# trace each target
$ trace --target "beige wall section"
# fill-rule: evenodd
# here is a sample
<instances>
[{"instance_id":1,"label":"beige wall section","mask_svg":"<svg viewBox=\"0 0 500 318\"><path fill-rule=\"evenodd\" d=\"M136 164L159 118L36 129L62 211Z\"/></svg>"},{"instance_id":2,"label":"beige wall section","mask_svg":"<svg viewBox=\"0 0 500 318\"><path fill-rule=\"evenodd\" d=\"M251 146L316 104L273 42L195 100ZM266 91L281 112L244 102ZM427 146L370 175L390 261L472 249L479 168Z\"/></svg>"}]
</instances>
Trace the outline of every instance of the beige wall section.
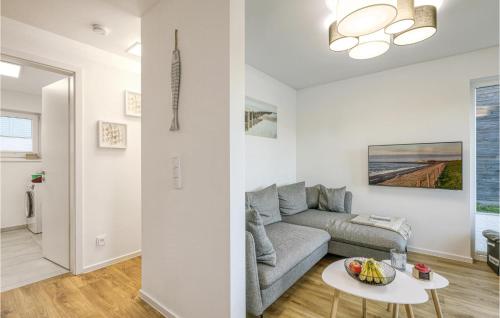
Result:
<instances>
[{"instance_id":1,"label":"beige wall section","mask_svg":"<svg viewBox=\"0 0 500 318\"><path fill-rule=\"evenodd\" d=\"M124 90L140 91L140 64L134 61L58 35L3 17L1 23L2 41L1 45L2 51L14 55L17 51L25 56L31 56L69 66L82 71L82 82L76 85L83 86L83 115L81 131L83 142L83 154L78 160L83 160L83 183L82 196L83 205L81 230L83 249L83 257L76 266L80 270L91 270L103 265L112 260L135 253L141 249L141 169L140 143L141 125L140 118L127 117L124 113ZM97 129L96 122L100 120L128 123L128 146L127 150L101 149L97 147ZM106 234L106 247L95 247L96 235Z\"/></svg>"},{"instance_id":2,"label":"beige wall section","mask_svg":"<svg viewBox=\"0 0 500 318\"><path fill-rule=\"evenodd\" d=\"M147 12L142 18L142 73L143 97L142 164L143 234L142 297L166 315L185 318L208 317L245 317L244 294L244 170L243 107L244 101L243 2L239 0L196 1L192 0L164 0ZM170 81L171 54L174 47L174 31L179 29L179 45L182 61L182 78L180 98L180 132L169 131L172 115ZM173 189L171 158L175 156L181 157L183 189Z\"/></svg>"},{"instance_id":3,"label":"beige wall section","mask_svg":"<svg viewBox=\"0 0 500 318\"><path fill-rule=\"evenodd\" d=\"M353 208L354 213L373 213L406 217L413 228L414 234L408 245L416 251L467 261L471 261L470 234L472 225L469 210L470 178L469 157L470 153L471 111L470 80L498 74L498 48L492 48L413 65L298 91L298 119L297 146L298 178L307 180L309 184L323 183L332 186L346 186L354 193ZM368 186L367 145L444 141L463 141L464 151L463 175L464 191L458 191Z\"/></svg>"},{"instance_id":4,"label":"beige wall section","mask_svg":"<svg viewBox=\"0 0 500 318\"><path fill-rule=\"evenodd\" d=\"M245 141L246 145L246 191L252 191L276 183L280 185L296 182L296 90L286 85L264 73L248 65L246 67L246 96L277 106L278 116L277 139L260 137L250 135L246 135Z\"/></svg>"}]
</instances>

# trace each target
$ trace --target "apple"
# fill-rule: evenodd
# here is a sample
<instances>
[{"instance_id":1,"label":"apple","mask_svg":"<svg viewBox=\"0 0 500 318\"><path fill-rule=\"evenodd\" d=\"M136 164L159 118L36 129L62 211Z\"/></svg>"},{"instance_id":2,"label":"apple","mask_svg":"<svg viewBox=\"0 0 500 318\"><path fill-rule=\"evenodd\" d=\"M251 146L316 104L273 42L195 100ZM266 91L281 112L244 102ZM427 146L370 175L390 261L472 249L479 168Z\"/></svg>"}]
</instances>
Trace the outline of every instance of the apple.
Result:
<instances>
[{"instance_id":1,"label":"apple","mask_svg":"<svg viewBox=\"0 0 500 318\"><path fill-rule=\"evenodd\" d=\"M349 268L351 271L352 272L357 274L361 273L362 269L362 265L358 262L354 261L349 264Z\"/></svg>"}]
</instances>

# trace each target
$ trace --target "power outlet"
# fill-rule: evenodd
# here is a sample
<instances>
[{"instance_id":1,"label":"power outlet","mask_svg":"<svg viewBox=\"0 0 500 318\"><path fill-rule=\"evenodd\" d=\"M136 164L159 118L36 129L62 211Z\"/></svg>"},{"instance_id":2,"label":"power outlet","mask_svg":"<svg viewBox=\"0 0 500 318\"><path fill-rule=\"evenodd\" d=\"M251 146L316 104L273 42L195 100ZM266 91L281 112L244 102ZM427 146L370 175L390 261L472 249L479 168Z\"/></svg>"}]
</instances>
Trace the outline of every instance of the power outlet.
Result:
<instances>
[{"instance_id":1,"label":"power outlet","mask_svg":"<svg viewBox=\"0 0 500 318\"><path fill-rule=\"evenodd\" d=\"M105 246L105 240L106 236L107 235L103 234L96 237L96 246Z\"/></svg>"}]
</instances>

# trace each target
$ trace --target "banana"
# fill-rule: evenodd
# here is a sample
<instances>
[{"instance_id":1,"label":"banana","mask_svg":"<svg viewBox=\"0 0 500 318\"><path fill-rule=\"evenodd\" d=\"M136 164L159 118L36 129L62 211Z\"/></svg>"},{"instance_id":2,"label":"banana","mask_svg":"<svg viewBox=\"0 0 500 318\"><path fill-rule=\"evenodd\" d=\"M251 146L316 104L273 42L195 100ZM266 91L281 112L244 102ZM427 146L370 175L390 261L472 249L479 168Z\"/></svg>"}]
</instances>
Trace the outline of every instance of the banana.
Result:
<instances>
[{"instance_id":1,"label":"banana","mask_svg":"<svg viewBox=\"0 0 500 318\"><path fill-rule=\"evenodd\" d=\"M373 280L372 268L372 264L370 263L366 264L368 265L367 276L366 280L369 282L372 282Z\"/></svg>"},{"instance_id":2,"label":"banana","mask_svg":"<svg viewBox=\"0 0 500 318\"><path fill-rule=\"evenodd\" d=\"M381 284L385 284L386 282L386 278L384 277L384 273L378 262L372 258L370 258L365 261L362 265L362 269L358 277L360 281L366 281L370 283Z\"/></svg>"},{"instance_id":3,"label":"banana","mask_svg":"<svg viewBox=\"0 0 500 318\"><path fill-rule=\"evenodd\" d=\"M379 281L378 283L382 283L385 284L386 278L385 280L384 274L381 268L379 263L378 262L374 262L373 264L376 272L377 272L377 277Z\"/></svg>"},{"instance_id":4,"label":"banana","mask_svg":"<svg viewBox=\"0 0 500 318\"><path fill-rule=\"evenodd\" d=\"M377 267L375 266L373 266L373 268L372 272L374 277L374 281L376 284L380 284L381 280L381 276L379 271Z\"/></svg>"},{"instance_id":5,"label":"banana","mask_svg":"<svg viewBox=\"0 0 500 318\"><path fill-rule=\"evenodd\" d=\"M366 268L367 270L366 262L361 269L361 273L359 273L359 280L364 281L366 278Z\"/></svg>"},{"instance_id":6,"label":"banana","mask_svg":"<svg viewBox=\"0 0 500 318\"><path fill-rule=\"evenodd\" d=\"M366 261L362 266L362 270L359 276L359 278L361 281L365 281L366 280L367 272L368 267Z\"/></svg>"}]
</instances>

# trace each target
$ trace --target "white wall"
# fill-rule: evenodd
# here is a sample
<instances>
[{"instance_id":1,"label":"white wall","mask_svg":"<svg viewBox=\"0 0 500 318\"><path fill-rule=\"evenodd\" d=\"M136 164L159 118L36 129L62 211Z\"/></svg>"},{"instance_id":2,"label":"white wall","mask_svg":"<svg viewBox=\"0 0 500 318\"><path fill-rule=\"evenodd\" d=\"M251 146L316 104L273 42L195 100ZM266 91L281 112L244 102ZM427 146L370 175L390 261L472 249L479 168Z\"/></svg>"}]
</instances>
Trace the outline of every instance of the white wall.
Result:
<instances>
[{"instance_id":1,"label":"white wall","mask_svg":"<svg viewBox=\"0 0 500 318\"><path fill-rule=\"evenodd\" d=\"M244 19L243 0L198 1L194 0L164 0L148 11L142 18L142 77L143 87L142 176L143 216L142 297L166 315L186 318L205 317L245 317L244 202L244 42ZM173 35L175 28L179 29L179 47L183 64L179 111L181 131L175 132L168 131L172 117L170 82L170 58L174 43ZM173 189L171 159L174 155L181 158L183 189Z\"/></svg>"},{"instance_id":2,"label":"white wall","mask_svg":"<svg viewBox=\"0 0 500 318\"><path fill-rule=\"evenodd\" d=\"M83 257L78 266L88 270L103 262L138 251L141 247L141 196L140 119L124 116L124 89L140 91L140 65L133 61L57 35L2 17L2 52L17 53L63 64L82 71L83 101L83 125L82 129L83 139L83 197L79 198L83 201L82 219ZM128 124L128 149L124 150L97 149L96 120L122 122ZM95 247L95 237L100 234L107 234L106 247Z\"/></svg>"},{"instance_id":3,"label":"white wall","mask_svg":"<svg viewBox=\"0 0 500 318\"><path fill-rule=\"evenodd\" d=\"M296 181L296 90L284 84L262 72L248 65L246 67L246 96L271 104L276 105L278 109L278 116L277 139L268 138L246 135L246 190L249 191L264 187L277 182L278 185L292 183Z\"/></svg>"},{"instance_id":4,"label":"white wall","mask_svg":"<svg viewBox=\"0 0 500 318\"><path fill-rule=\"evenodd\" d=\"M24 161L20 162L6 161L0 161L1 179L1 228L5 228L22 225L26 224L25 211L25 196L26 186L31 179L31 175L42 170L42 161ZM35 113L41 113L42 103L41 95L30 94L16 91L2 90L1 95L1 110L14 110Z\"/></svg>"},{"instance_id":5,"label":"white wall","mask_svg":"<svg viewBox=\"0 0 500 318\"><path fill-rule=\"evenodd\" d=\"M413 228L414 235L408 244L415 250L463 260L470 260L471 254L470 240L471 226L469 209L470 179L469 161L471 118L470 80L498 74L498 48L492 48L409 66L302 90L298 92L297 172L298 178L307 180L309 184L322 183L333 186L346 185L354 193L353 208L355 213L374 213L406 217ZM374 144L392 144L443 141L463 141L464 151L464 191L457 191L367 186L367 146Z\"/></svg>"}]
</instances>

